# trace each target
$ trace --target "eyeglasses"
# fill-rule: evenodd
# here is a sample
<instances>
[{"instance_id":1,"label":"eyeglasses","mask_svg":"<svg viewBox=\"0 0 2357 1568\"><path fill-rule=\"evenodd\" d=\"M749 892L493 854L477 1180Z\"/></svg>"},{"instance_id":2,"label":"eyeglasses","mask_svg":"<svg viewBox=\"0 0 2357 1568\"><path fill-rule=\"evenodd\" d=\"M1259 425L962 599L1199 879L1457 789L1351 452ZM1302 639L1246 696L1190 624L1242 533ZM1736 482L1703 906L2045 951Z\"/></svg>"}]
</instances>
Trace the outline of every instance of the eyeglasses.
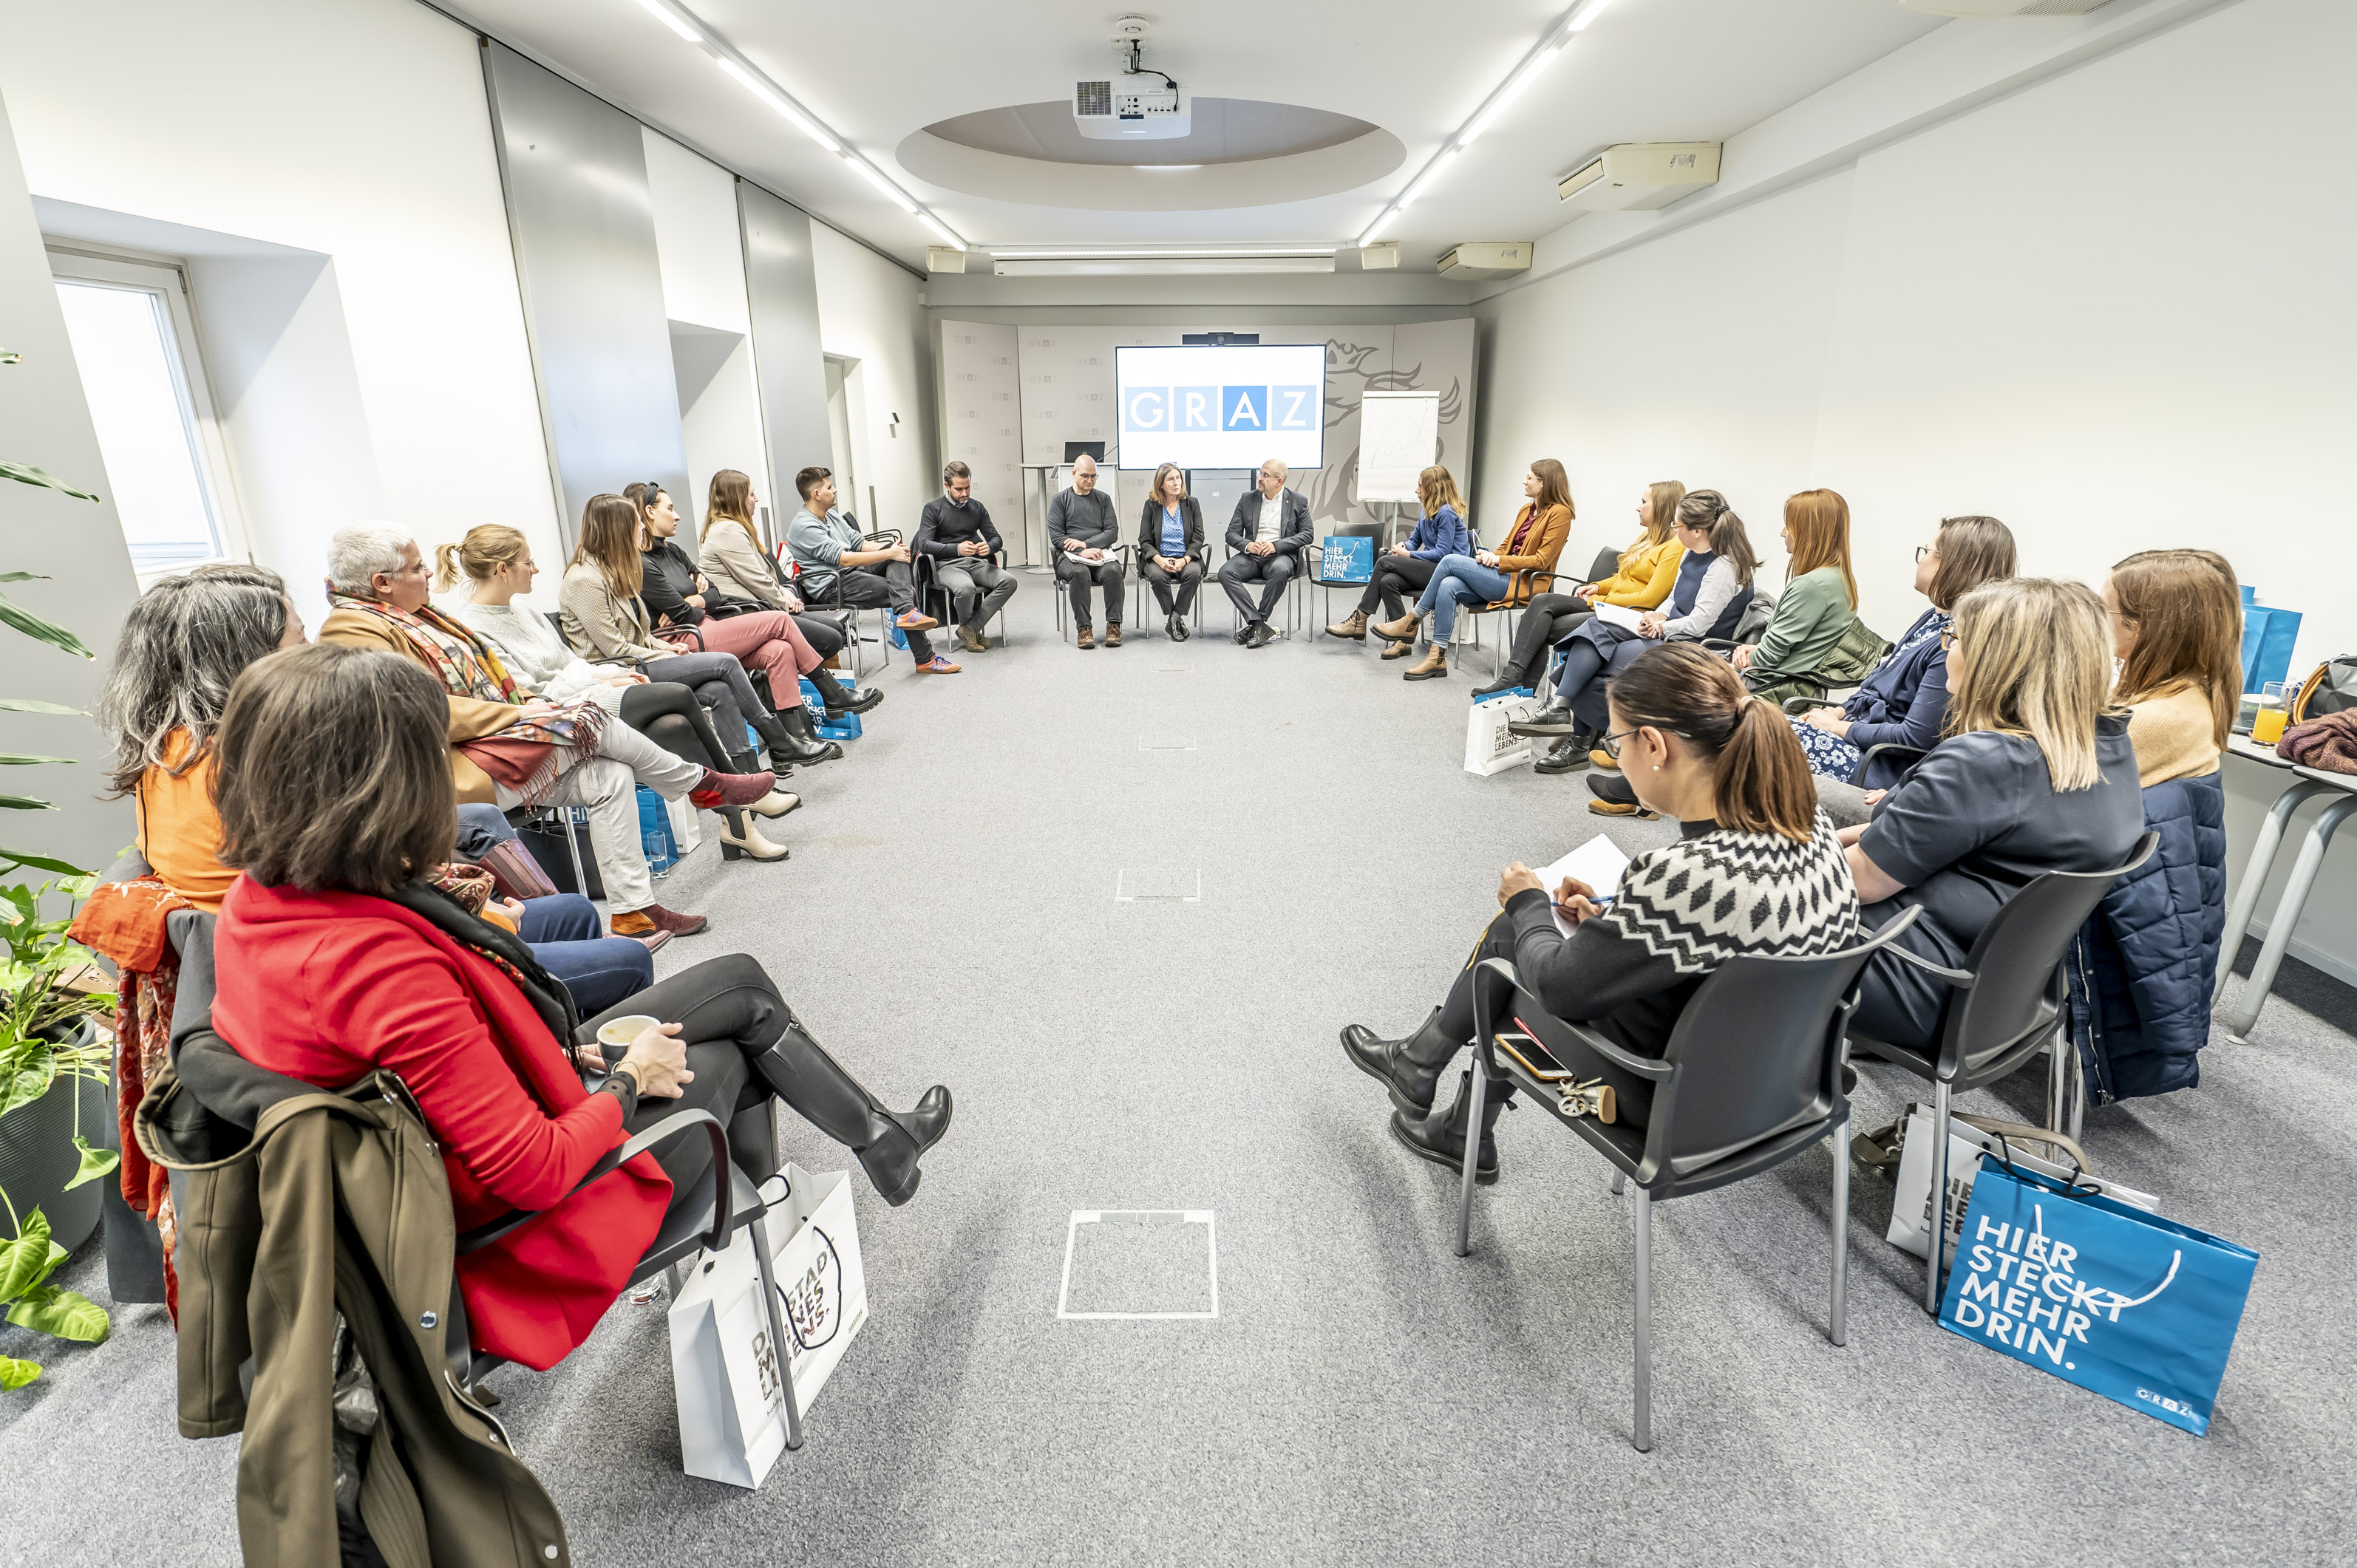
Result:
<instances>
[{"instance_id":1,"label":"eyeglasses","mask_svg":"<svg viewBox=\"0 0 2357 1568\"><path fill-rule=\"evenodd\" d=\"M1955 628L1952 626L1941 631L1939 639L1943 651L1953 650L1957 641L1957 634Z\"/></svg>"},{"instance_id":2,"label":"eyeglasses","mask_svg":"<svg viewBox=\"0 0 2357 1568\"><path fill-rule=\"evenodd\" d=\"M1599 744L1608 756L1617 758L1620 756L1620 741L1648 727L1658 729L1662 726L1632 726L1630 730L1604 736ZM1662 733L1691 740L1692 736L1684 732L1672 729L1663 729Z\"/></svg>"},{"instance_id":3,"label":"eyeglasses","mask_svg":"<svg viewBox=\"0 0 2357 1568\"><path fill-rule=\"evenodd\" d=\"M1934 546L1921 546L1916 550L1914 559L1919 564L1928 557L1934 556L1937 553Z\"/></svg>"}]
</instances>

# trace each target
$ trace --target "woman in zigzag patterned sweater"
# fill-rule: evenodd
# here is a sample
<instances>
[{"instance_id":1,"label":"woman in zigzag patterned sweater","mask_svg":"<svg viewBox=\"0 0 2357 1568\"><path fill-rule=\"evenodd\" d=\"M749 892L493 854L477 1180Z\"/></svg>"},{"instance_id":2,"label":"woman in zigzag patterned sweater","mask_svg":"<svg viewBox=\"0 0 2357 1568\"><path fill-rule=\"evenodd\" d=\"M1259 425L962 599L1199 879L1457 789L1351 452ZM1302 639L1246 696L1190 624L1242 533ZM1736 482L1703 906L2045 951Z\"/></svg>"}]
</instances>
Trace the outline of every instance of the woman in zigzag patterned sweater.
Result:
<instances>
[{"instance_id":1,"label":"woman in zigzag patterned sweater","mask_svg":"<svg viewBox=\"0 0 2357 1568\"><path fill-rule=\"evenodd\" d=\"M1680 842L1634 857L1613 899L1568 878L1552 897L1534 872L1518 862L1505 870L1497 894L1504 912L1491 921L1440 1005L1411 1036L1383 1040L1356 1023L1341 1031L1350 1059L1391 1089L1394 1135L1415 1155L1455 1168L1463 1162L1467 1069L1459 1077L1458 1099L1443 1112L1433 1110L1439 1076L1473 1037L1472 969L1485 958L1504 958L1555 1015L1587 1025L1632 1053L1660 1058L1686 1001L1717 966L1735 955L1814 956L1841 950L1857 940L1859 906L1851 874L1830 822L1817 811L1805 757L1779 710L1750 693L1727 664L1692 644L1668 644L1643 654L1609 686L1609 747L1644 805L1682 822ZM1613 1087L1619 1121L1643 1126L1652 1087L1591 1055L1563 1065ZM1493 1087L1484 1108L1476 1179L1491 1183L1499 1172L1491 1129L1512 1091Z\"/></svg>"}]
</instances>

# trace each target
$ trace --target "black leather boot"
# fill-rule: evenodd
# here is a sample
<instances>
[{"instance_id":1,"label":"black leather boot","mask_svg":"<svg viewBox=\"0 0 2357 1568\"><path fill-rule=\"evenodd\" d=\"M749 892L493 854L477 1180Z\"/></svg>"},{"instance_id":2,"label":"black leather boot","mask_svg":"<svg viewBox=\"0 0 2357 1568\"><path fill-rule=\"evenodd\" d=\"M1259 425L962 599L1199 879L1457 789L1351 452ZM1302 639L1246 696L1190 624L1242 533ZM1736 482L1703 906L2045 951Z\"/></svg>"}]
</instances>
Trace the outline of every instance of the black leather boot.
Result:
<instances>
[{"instance_id":1,"label":"black leather boot","mask_svg":"<svg viewBox=\"0 0 2357 1568\"><path fill-rule=\"evenodd\" d=\"M1531 682L1517 667L1509 665L1501 669L1494 680L1472 692L1470 695L1472 701L1479 702L1518 688L1528 686Z\"/></svg>"},{"instance_id":2,"label":"black leather boot","mask_svg":"<svg viewBox=\"0 0 2357 1568\"><path fill-rule=\"evenodd\" d=\"M1550 775L1568 772L1591 766L1589 754L1598 738L1584 732L1575 731L1555 740L1543 756L1534 761L1534 773Z\"/></svg>"},{"instance_id":3,"label":"black leather boot","mask_svg":"<svg viewBox=\"0 0 2357 1568\"><path fill-rule=\"evenodd\" d=\"M946 1133L952 1116L952 1095L945 1086L935 1085L907 1112L889 1112L804 1031L789 1009L787 1026L773 1047L752 1059L754 1068L770 1089L822 1132L854 1150L873 1185L888 1204L897 1207L913 1196L920 1180L920 1158Z\"/></svg>"},{"instance_id":4,"label":"black leather boot","mask_svg":"<svg viewBox=\"0 0 2357 1568\"><path fill-rule=\"evenodd\" d=\"M1448 1110L1419 1116L1396 1111L1391 1122L1394 1138L1420 1157L1461 1172L1465 1147L1471 1069L1460 1073L1458 1095ZM1496 1122L1512 1101L1512 1088L1493 1080L1486 1086L1475 1178L1477 1185L1492 1185L1498 1180L1501 1169L1493 1134Z\"/></svg>"},{"instance_id":5,"label":"black leather boot","mask_svg":"<svg viewBox=\"0 0 2357 1568\"><path fill-rule=\"evenodd\" d=\"M847 714L865 713L884 700L880 688L868 688L856 694L846 691L823 664L813 670L808 677L820 694L829 722L838 721Z\"/></svg>"},{"instance_id":6,"label":"black leather boot","mask_svg":"<svg viewBox=\"0 0 2357 1568\"><path fill-rule=\"evenodd\" d=\"M795 703L780 711L766 721L753 720L753 725L769 749L772 763L811 765L841 757L844 754L840 743L818 740L806 708Z\"/></svg>"},{"instance_id":7,"label":"black leather boot","mask_svg":"<svg viewBox=\"0 0 2357 1568\"><path fill-rule=\"evenodd\" d=\"M1436 1092L1437 1073L1463 1047L1463 1042L1448 1038L1438 1027L1440 1009L1436 1007L1421 1027L1410 1036L1394 1040L1379 1039L1361 1025L1347 1025L1340 1036L1347 1055L1363 1071L1387 1084L1394 1107L1420 1118L1428 1111Z\"/></svg>"},{"instance_id":8,"label":"black leather boot","mask_svg":"<svg viewBox=\"0 0 2357 1568\"><path fill-rule=\"evenodd\" d=\"M1559 695L1550 699L1546 706L1532 719L1509 723L1509 733L1516 736L1563 736L1583 728L1574 718L1568 700Z\"/></svg>"}]
</instances>

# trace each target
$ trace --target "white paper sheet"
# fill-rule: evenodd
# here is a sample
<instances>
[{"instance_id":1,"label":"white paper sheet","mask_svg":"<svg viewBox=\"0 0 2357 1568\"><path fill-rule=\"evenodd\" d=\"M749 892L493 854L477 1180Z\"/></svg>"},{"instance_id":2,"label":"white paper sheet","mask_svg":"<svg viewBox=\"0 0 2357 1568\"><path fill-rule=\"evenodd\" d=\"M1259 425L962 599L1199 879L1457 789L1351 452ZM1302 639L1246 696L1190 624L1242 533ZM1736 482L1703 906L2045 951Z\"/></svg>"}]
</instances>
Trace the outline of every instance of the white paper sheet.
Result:
<instances>
[{"instance_id":1,"label":"white paper sheet","mask_svg":"<svg viewBox=\"0 0 2357 1568\"><path fill-rule=\"evenodd\" d=\"M1608 836L1598 834L1537 873L1551 900L1564 877L1575 878L1594 888L1599 897L1614 896L1630 859ZM1557 911L1553 914L1559 931L1567 938L1577 929Z\"/></svg>"},{"instance_id":2,"label":"white paper sheet","mask_svg":"<svg viewBox=\"0 0 2357 1568\"><path fill-rule=\"evenodd\" d=\"M1622 628L1633 631L1638 628L1645 612L1630 607L1598 602L1593 607L1596 618L1606 624Z\"/></svg>"}]
</instances>

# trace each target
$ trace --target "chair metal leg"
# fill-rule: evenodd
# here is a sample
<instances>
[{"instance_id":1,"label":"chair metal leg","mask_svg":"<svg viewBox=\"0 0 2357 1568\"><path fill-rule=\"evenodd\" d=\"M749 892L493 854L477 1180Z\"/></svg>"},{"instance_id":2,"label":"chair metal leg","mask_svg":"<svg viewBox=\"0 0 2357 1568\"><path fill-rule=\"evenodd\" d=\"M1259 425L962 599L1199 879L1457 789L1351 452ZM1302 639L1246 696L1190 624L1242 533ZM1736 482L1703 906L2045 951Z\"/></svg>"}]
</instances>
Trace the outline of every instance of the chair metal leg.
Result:
<instances>
[{"instance_id":1,"label":"chair metal leg","mask_svg":"<svg viewBox=\"0 0 2357 1568\"><path fill-rule=\"evenodd\" d=\"M2080 1139L2087 1101L2084 1071L2074 1063L2074 1069L2068 1086L2066 1128L2067 1135L2076 1142Z\"/></svg>"},{"instance_id":2,"label":"chair metal leg","mask_svg":"<svg viewBox=\"0 0 2357 1568\"><path fill-rule=\"evenodd\" d=\"M2291 816L2309 800L2331 787L2303 778L2282 790L2261 827L2229 912L2213 981L2212 999L2213 1004L2222 993Z\"/></svg>"},{"instance_id":3,"label":"chair metal leg","mask_svg":"<svg viewBox=\"0 0 2357 1568\"><path fill-rule=\"evenodd\" d=\"M2066 1059L2073 1053L2068 1029L2058 1026L2049 1046L2050 1067L2045 1124L2050 1131L2064 1131L2067 1075Z\"/></svg>"},{"instance_id":4,"label":"chair metal leg","mask_svg":"<svg viewBox=\"0 0 2357 1568\"><path fill-rule=\"evenodd\" d=\"M2227 1022L2229 1034L2237 1043L2246 1043L2262 1010L2283 957L2337 829L2357 808L2357 795L2345 795L2325 806L2306 837L2283 895L2271 917L2269 932L2245 987Z\"/></svg>"},{"instance_id":5,"label":"chair metal leg","mask_svg":"<svg viewBox=\"0 0 2357 1568\"><path fill-rule=\"evenodd\" d=\"M1847 1287L1847 1247L1849 1224L1850 1147L1849 1119L1846 1117L1834 1130L1829 1142L1835 1163L1831 1220L1832 1240L1831 1300L1829 1314L1829 1337L1834 1346L1845 1347Z\"/></svg>"},{"instance_id":6,"label":"chair metal leg","mask_svg":"<svg viewBox=\"0 0 2357 1568\"><path fill-rule=\"evenodd\" d=\"M1469 1252L1469 1223L1475 1187L1486 1086L1486 1077L1479 1051L1474 1056L1468 1094L1465 1147L1461 1171L1457 1254L1461 1257Z\"/></svg>"},{"instance_id":7,"label":"chair metal leg","mask_svg":"<svg viewBox=\"0 0 2357 1568\"><path fill-rule=\"evenodd\" d=\"M1634 1384L1633 1446L1640 1452L1650 1452L1652 1446L1652 1201L1649 1189L1641 1187L1637 1190L1635 1269Z\"/></svg>"},{"instance_id":8,"label":"chair metal leg","mask_svg":"<svg viewBox=\"0 0 2357 1568\"><path fill-rule=\"evenodd\" d=\"M1616 1197L1625 1194L1627 1187L1625 1173L1616 1170L1613 1175L1610 1190Z\"/></svg>"},{"instance_id":9,"label":"chair metal leg","mask_svg":"<svg viewBox=\"0 0 2357 1568\"><path fill-rule=\"evenodd\" d=\"M798 1450L804 1442L802 1424L791 1372L790 1344L780 1311L781 1294L773 1277L771 1251L765 1217L757 1216L750 1223L765 1309L781 1388L781 1403L787 1435L785 1444L788 1450Z\"/></svg>"},{"instance_id":10,"label":"chair metal leg","mask_svg":"<svg viewBox=\"0 0 2357 1568\"><path fill-rule=\"evenodd\" d=\"M563 832L575 879L575 892L586 898L587 886L585 869L575 832L576 808L565 806L553 809ZM587 813L584 810L580 814L583 832L587 831Z\"/></svg>"},{"instance_id":11,"label":"chair metal leg","mask_svg":"<svg viewBox=\"0 0 2357 1568\"><path fill-rule=\"evenodd\" d=\"M1941 1304L1947 1207L1947 1160L1950 1133L1950 1086L1943 1079L1935 1083L1929 1191L1931 1205L1924 1299L1925 1311L1937 1317Z\"/></svg>"}]
</instances>

